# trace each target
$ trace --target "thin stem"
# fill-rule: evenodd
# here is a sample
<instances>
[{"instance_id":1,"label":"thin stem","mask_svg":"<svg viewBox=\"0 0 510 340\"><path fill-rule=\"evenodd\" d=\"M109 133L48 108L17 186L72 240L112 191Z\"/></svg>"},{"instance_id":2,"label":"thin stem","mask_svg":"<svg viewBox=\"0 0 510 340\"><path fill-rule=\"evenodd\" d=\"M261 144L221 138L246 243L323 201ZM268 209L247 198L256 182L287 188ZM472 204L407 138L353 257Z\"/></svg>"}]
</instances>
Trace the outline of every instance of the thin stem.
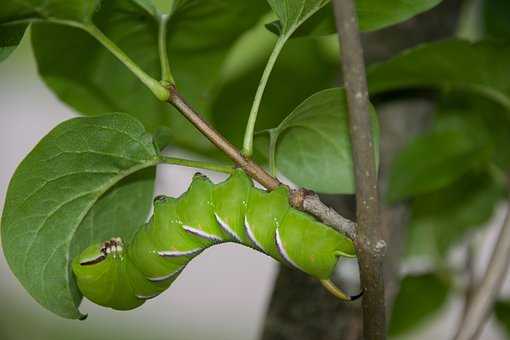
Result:
<instances>
[{"instance_id":1,"label":"thin stem","mask_svg":"<svg viewBox=\"0 0 510 340\"><path fill-rule=\"evenodd\" d=\"M273 129L268 131L269 135L269 150L268 154L269 162L269 166L270 172L272 176L277 176L276 152L278 133Z\"/></svg>"},{"instance_id":2,"label":"thin stem","mask_svg":"<svg viewBox=\"0 0 510 340\"><path fill-rule=\"evenodd\" d=\"M253 145L254 131L263 95L272 71L281 52L287 40L287 36L280 36L277 41L267 63L259 84L252 106L248 120L244 137L243 148L242 154L250 158L253 152Z\"/></svg>"},{"instance_id":3,"label":"thin stem","mask_svg":"<svg viewBox=\"0 0 510 340\"><path fill-rule=\"evenodd\" d=\"M270 191L282 185L279 181L259 165L242 155L240 151L227 140L215 129L206 122L181 96L174 86L169 86L170 97L169 102L205 136L229 157L251 177L257 181ZM303 190L293 190L290 199L291 204L296 208L306 211L316 216L325 223L329 225L336 230L343 233L352 239L356 238L353 231L355 223L345 218L329 207L322 203L316 194Z\"/></svg>"},{"instance_id":4,"label":"thin stem","mask_svg":"<svg viewBox=\"0 0 510 340\"><path fill-rule=\"evenodd\" d=\"M341 60L349 110L349 129L352 145L354 169L356 182L357 237L355 241L359 262L361 281L365 293L362 304L363 314L363 326L364 340L386 340L385 297L383 263L386 244L382 237L382 226L380 222L378 183L369 106L368 92L363 53L357 19L356 8L353 0L334 0L333 3L337 29L339 34L342 58Z\"/></svg>"},{"instance_id":5,"label":"thin stem","mask_svg":"<svg viewBox=\"0 0 510 340\"><path fill-rule=\"evenodd\" d=\"M95 38L106 48L136 76L142 83L148 87L159 100L164 101L168 100L169 94L167 89L156 80L146 73L111 40L101 31L94 25L83 26L84 31L85 30Z\"/></svg>"},{"instance_id":6,"label":"thin stem","mask_svg":"<svg viewBox=\"0 0 510 340\"><path fill-rule=\"evenodd\" d=\"M272 190L283 184L273 177L263 168L241 154L238 149L227 140L215 129L207 122L183 99L174 86L170 86L169 90L170 96L169 102L180 112L205 136L215 145L237 164L242 168L253 178L269 190Z\"/></svg>"},{"instance_id":7,"label":"thin stem","mask_svg":"<svg viewBox=\"0 0 510 340\"><path fill-rule=\"evenodd\" d=\"M505 220L500 231L499 236L486 271L482 281L472 296L464 317L456 335L455 340L473 340L478 339L489 316L490 312L499 293L509 268L510 262L510 194Z\"/></svg>"},{"instance_id":8,"label":"thin stem","mask_svg":"<svg viewBox=\"0 0 510 340\"><path fill-rule=\"evenodd\" d=\"M169 86L175 84L171 71L170 66L167 48L167 26L170 15L166 14L161 14L159 18L159 33L158 42L159 52L161 67L161 80L168 83Z\"/></svg>"},{"instance_id":9,"label":"thin stem","mask_svg":"<svg viewBox=\"0 0 510 340\"><path fill-rule=\"evenodd\" d=\"M219 164L209 163L210 162L192 160L170 157L164 156L160 156L160 163L166 164L177 165L186 167L202 169L229 174L231 174L234 172L235 168L231 166L227 166Z\"/></svg>"}]
</instances>

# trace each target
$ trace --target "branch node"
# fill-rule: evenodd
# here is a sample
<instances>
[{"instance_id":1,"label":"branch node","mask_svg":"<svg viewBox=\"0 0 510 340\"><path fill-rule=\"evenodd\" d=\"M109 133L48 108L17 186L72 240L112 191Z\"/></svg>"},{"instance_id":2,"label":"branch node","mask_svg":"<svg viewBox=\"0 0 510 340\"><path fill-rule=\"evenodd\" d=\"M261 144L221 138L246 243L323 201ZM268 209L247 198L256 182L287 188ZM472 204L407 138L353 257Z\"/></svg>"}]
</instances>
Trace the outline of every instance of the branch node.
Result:
<instances>
[{"instance_id":1,"label":"branch node","mask_svg":"<svg viewBox=\"0 0 510 340\"><path fill-rule=\"evenodd\" d=\"M297 208L315 216L324 223L330 226L336 230L344 234L353 241L355 241L357 237L356 232L356 223L350 220L345 218L333 209L324 204L320 199L319 195L313 191L306 189L299 189L299 194L293 193L297 197L293 199L298 201L299 205L295 206Z\"/></svg>"},{"instance_id":2,"label":"branch node","mask_svg":"<svg viewBox=\"0 0 510 340\"><path fill-rule=\"evenodd\" d=\"M291 205L297 209L301 210L305 210L304 209L303 205L306 198L307 197L311 195L316 195L314 192L304 188L298 188L300 189L295 189L291 190L290 197L290 201Z\"/></svg>"}]
</instances>

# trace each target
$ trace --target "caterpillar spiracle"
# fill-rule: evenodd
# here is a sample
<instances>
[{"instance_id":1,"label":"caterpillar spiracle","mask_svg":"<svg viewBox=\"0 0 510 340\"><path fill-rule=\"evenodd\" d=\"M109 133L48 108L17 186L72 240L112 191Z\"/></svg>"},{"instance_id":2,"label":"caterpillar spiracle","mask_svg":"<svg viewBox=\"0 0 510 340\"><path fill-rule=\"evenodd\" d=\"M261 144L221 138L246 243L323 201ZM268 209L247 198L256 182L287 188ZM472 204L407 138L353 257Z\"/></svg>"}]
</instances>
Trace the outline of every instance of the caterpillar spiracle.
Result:
<instances>
[{"instance_id":1,"label":"caterpillar spiracle","mask_svg":"<svg viewBox=\"0 0 510 340\"><path fill-rule=\"evenodd\" d=\"M200 174L195 175L189 189L179 198L160 196L154 200L154 213L150 220L137 231L129 245L118 238L90 246L73 260L72 267L79 289L85 297L97 304L119 310L128 310L140 306L147 300L157 296L170 286L189 261L209 247L223 242L236 242L263 252L277 260L330 284L329 280L340 256L353 257L356 252L350 239L306 214L291 207L288 200L289 192L284 186L268 192L255 188L247 175L241 170L237 170L225 181L215 185L206 177ZM338 289L336 296L347 300L352 299Z\"/></svg>"}]
</instances>

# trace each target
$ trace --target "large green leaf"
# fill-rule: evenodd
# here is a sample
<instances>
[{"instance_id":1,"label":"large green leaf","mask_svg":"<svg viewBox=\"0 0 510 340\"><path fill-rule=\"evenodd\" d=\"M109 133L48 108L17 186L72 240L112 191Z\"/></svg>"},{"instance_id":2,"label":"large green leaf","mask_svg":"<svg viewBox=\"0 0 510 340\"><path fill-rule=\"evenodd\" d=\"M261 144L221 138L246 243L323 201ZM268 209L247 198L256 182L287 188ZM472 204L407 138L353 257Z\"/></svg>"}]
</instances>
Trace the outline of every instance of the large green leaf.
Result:
<instances>
[{"instance_id":1,"label":"large green leaf","mask_svg":"<svg viewBox=\"0 0 510 340\"><path fill-rule=\"evenodd\" d=\"M389 330L390 336L396 336L404 334L421 325L441 309L447 299L450 289L450 284L435 273L411 276L406 276L401 282L400 290L398 294L393 308Z\"/></svg>"},{"instance_id":2,"label":"large green leaf","mask_svg":"<svg viewBox=\"0 0 510 340\"><path fill-rule=\"evenodd\" d=\"M510 339L510 301L506 300L501 300L496 302L495 307L495 315L497 319L503 328L505 332L507 340L509 337Z\"/></svg>"},{"instance_id":3,"label":"large green leaf","mask_svg":"<svg viewBox=\"0 0 510 340\"><path fill-rule=\"evenodd\" d=\"M321 91L311 96L302 103L272 131L276 136L276 166L283 174L299 186L308 188L323 193L353 193L355 189L351 148L348 125L348 111L344 89L334 88ZM371 109L375 151L378 157L379 134L378 123L375 111Z\"/></svg>"},{"instance_id":4,"label":"large green leaf","mask_svg":"<svg viewBox=\"0 0 510 340\"><path fill-rule=\"evenodd\" d=\"M479 165L488 160L490 151L486 136L482 132L477 125L472 124L457 117L453 116L445 119L430 132L415 139L405 149L399 153L392 166L389 182L388 201L393 202L414 196L434 191L446 186L460 177L474 167Z\"/></svg>"},{"instance_id":5,"label":"large green leaf","mask_svg":"<svg viewBox=\"0 0 510 340\"><path fill-rule=\"evenodd\" d=\"M36 19L39 20L49 20L70 21L80 23L88 22L96 9L102 0L4 0L0 5L0 24L10 22L30 20Z\"/></svg>"},{"instance_id":6,"label":"large green leaf","mask_svg":"<svg viewBox=\"0 0 510 340\"><path fill-rule=\"evenodd\" d=\"M485 173L475 173L471 172L456 181L449 186L435 192L417 197L413 202L411 208L411 217L406 246L408 256L425 256L435 258L443 258L451 247L463 239L467 232L486 223L492 215L497 204L504 196L504 186Z\"/></svg>"},{"instance_id":7,"label":"large green leaf","mask_svg":"<svg viewBox=\"0 0 510 340\"><path fill-rule=\"evenodd\" d=\"M26 24L17 24L19 25L5 26L0 25L0 62L6 59L14 50L18 45L23 37L25 31L27 26Z\"/></svg>"},{"instance_id":8,"label":"large green leaf","mask_svg":"<svg viewBox=\"0 0 510 340\"><path fill-rule=\"evenodd\" d=\"M12 270L23 286L40 304L57 314L67 318L78 318L82 316L78 309L81 299L81 295L76 285L70 269L70 260L87 246L113 236L130 237L132 233L147 218L153 193L154 166L159 160L151 139L138 121L125 114L114 114L105 116L72 119L61 124L43 138L18 167L9 185L2 218L2 245L5 256Z\"/></svg>"},{"instance_id":9,"label":"large green leaf","mask_svg":"<svg viewBox=\"0 0 510 340\"><path fill-rule=\"evenodd\" d=\"M455 89L465 91L473 92L487 97L510 109L510 44L486 41L474 43L456 39L426 44L405 52L390 60L369 68L368 77L371 94L406 88L429 87L447 90Z\"/></svg>"},{"instance_id":10,"label":"large green leaf","mask_svg":"<svg viewBox=\"0 0 510 340\"><path fill-rule=\"evenodd\" d=\"M417 0L413 1L403 0L388 0L384 1L376 0L359 0L356 1L360 30L367 32L377 30L407 20L420 13L428 10L439 4L443 0ZM324 35L336 33L335 19L333 13L332 5L326 5L299 27L295 32L294 37L309 35ZM273 23L267 28L278 34L277 28L280 26Z\"/></svg>"},{"instance_id":11,"label":"large green leaf","mask_svg":"<svg viewBox=\"0 0 510 340\"><path fill-rule=\"evenodd\" d=\"M94 115L114 111L125 111L139 118L151 132L161 125L170 126L175 142L180 145L202 150L210 148L210 144L168 104L159 102L125 67L87 33L73 28L45 24L34 26L32 38L39 71L48 86L66 103L82 113ZM173 11L167 25L167 43L171 67L179 89L191 104L209 118L209 106L215 91L215 85L226 56L236 39L253 25L268 8L267 4L258 1L216 0L182 0L174 3ZM93 18L95 24L153 78L160 79L160 65L158 49L158 35L159 15L155 9L147 5L141 6L138 1L112 0L105 2Z\"/></svg>"}]
</instances>

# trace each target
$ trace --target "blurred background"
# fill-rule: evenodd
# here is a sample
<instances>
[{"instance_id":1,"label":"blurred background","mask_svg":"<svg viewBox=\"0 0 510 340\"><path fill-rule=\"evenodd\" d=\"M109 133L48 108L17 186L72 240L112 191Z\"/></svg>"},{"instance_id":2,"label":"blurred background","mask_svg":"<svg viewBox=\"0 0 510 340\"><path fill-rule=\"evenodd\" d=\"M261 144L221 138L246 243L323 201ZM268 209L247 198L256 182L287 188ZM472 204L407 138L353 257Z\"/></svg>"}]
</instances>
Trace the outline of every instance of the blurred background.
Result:
<instances>
[{"instance_id":1,"label":"blurred background","mask_svg":"<svg viewBox=\"0 0 510 340\"><path fill-rule=\"evenodd\" d=\"M0 340L35 339L39 340L80 339L137 339L141 338L177 340L200 339L232 340L237 339L255 340L261 336L278 268L274 260L248 249L233 245L221 245L208 250L204 256L197 257L174 284L160 297L145 304L140 308L130 312L115 312L84 301L81 311L90 315L86 321L71 321L60 318L39 306L20 285L7 266L4 257L0 255ZM9 59L0 64L0 210L3 204L9 180L20 162L42 137L60 122L75 116L74 112L55 97L39 78L27 34L20 46ZM462 1L446 1L444 6L428 16L427 26L421 21L411 21L393 30L382 33L394 38L381 41L380 35L365 36L369 58L377 60L427 39L441 38L450 33L458 23L443 13L450 13L449 8L459 8ZM269 87L267 101L271 105L271 85L278 89L278 82L283 81L299 67L310 84L319 79L331 80L335 65L326 71L327 77L300 66L312 63L317 53L325 64L334 61L339 50L327 38L311 42L301 41L290 43L280 68L275 69L274 81ZM438 312L432 313L418 326L398 339L447 339L453 335L462 312L464 296L460 290L448 295ZM275 38L260 25L246 34L245 44L257 44L258 55L242 56L242 42L232 60L245 60L243 66L232 62L230 69L224 70L225 77L240 71L236 68L259 70ZM475 257L474 272L478 278L483 275L486 264L505 214L505 208L502 202L485 228L477 228L471 236L476 247L483 250ZM167 165L158 168L156 194L179 196L188 186L194 170ZM338 268L343 282L356 291L356 265L353 261ZM481 338L491 340L506 339L500 324L491 318ZM300 98L308 95L309 89L303 84L303 89L278 102L283 113L297 104ZM411 260L404 262L402 274L427 272L431 263ZM449 254L449 261L461 267L465 261L467 246L459 245ZM230 103L214 103L218 112L244 112L246 103ZM503 296L510 297L510 282L505 282ZM215 181L221 180L223 176L203 171ZM241 85L233 81L225 84L224 88L237 88ZM255 78L249 88L239 90L251 93L257 82ZM294 46L305 43L306 54ZM181 150L171 149L172 155L183 155ZM427 296L415 296L417 302L427 300ZM419 294L428 291L416 289Z\"/></svg>"}]
</instances>

